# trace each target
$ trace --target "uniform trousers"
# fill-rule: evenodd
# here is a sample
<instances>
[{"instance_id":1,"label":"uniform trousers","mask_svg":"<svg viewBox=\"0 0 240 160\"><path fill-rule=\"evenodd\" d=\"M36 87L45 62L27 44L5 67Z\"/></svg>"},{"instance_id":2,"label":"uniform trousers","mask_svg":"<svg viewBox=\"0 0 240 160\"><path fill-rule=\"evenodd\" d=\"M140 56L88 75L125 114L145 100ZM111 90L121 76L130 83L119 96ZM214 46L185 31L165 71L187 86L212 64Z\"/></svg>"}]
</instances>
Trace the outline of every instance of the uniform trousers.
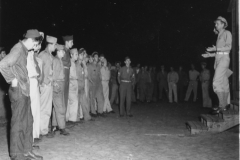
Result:
<instances>
[{"instance_id":1,"label":"uniform trousers","mask_svg":"<svg viewBox=\"0 0 240 160\"><path fill-rule=\"evenodd\" d=\"M112 111L111 105L109 99L109 84L108 86L109 82L110 81L102 81L103 91L104 99L104 103L103 112L108 112Z\"/></svg>"},{"instance_id":2,"label":"uniform trousers","mask_svg":"<svg viewBox=\"0 0 240 160\"><path fill-rule=\"evenodd\" d=\"M178 102L177 95L177 87L176 83L172 82L170 82L168 83L169 87L169 102L172 103L173 102L172 97L172 93L174 96L174 102Z\"/></svg>"},{"instance_id":3,"label":"uniform trousers","mask_svg":"<svg viewBox=\"0 0 240 160\"><path fill-rule=\"evenodd\" d=\"M160 82L159 85L159 99L162 99L163 93L163 89L165 91L167 96L168 96L168 84L163 82Z\"/></svg>"},{"instance_id":4,"label":"uniform trousers","mask_svg":"<svg viewBox=\"0 0 240 160\"><path fill-rule=\"evenodd\" d=\"M212 101L209 95L209 81L203 81L202 84L202 89L203 103L203 107L207 107L211 108L212 106Z\"/></svg>"},{"instance_id":5,"label":"uniform trousers","mask_svg":"<svg viewBox=\"0 0 240 160\"><path fill-rule=\"evenodd\" d=\"M31 109L33 117L33 139L35 138L39 138L40 132L40 93L39 89L38 80L35 78L29 78L30 82L30 95L31 105Z\"/></svg>"},{"instance_id":6,"label":"uniform trousers","mask_svg":"<svg viewBox=\"0 0 240 160\"><path fill-rule=\"evenodd\" d=\"M71 79L70 81L69 88L69 94L67 110L66 115L66 121L71 121L76 122L78 119L78 106L79 108L78 101L78 81L76 80Z\"/></svg>"},{"instance_id":7,"label":"uniform trousers","mask_svg":"<svg viewBox=\"0 0 240 160\"><path fill-rule=\"evenodd\" d=\"M68 104L69 90L69 83L70 69L68 68L64 68L64 76L65 74L64 79L64 101L66 107Z\"/></svg>"},{"instance_id":8,"label":"uniform trousers","mask_svg":"<svg viewBox=\"0 0 240 160\"><path fill-rule=\"evenodd\" d=\"M194 95L194 97L193 101L195 102L197 98L197 94L198 82L194 80L191 80L189 83L187 91L185 98L185 101L188 101L192 91L193 91Z\"/></svg>"},{"instance_id":9,"label":"uniform trousers","mask_svg":"<svg viewBox=\"0 0 240 160\"><path fill-rule=\"evenodd\" d=\"M147 96L147 83L140 83L139 90L140 91L139 94L140 101L144 102L146 100Z\"/></svg>"},{"instance_id":10,"label":"uniform trousers","mask_svg":"<svg viewBox=\"0 0 240 160\"><path fill-rule=\"evenodd\" d=\"M40 133L41 135L45 135L47 134L49 129L48 128L51 115L52 111L53 92L53 89L51 83L47 84L49 85L44 84L41 86L40 87Z\"/></svg>"},{"instance_id":11,"label":"uniform trousers","mask_svg":"<svg viewBox=\"0 0 240 160\"><path fill-rule=\"evenodd\" d=\"M79 109L81 105L84 120L87 121L91 119L91 117L89 113L90 109L89 105L89 101L88 97L87 97L85 92L84 89L80 89L78 92L79 107Z\"/></svg>"},{"instance_id":12,"label":"uniform trousers","mask_svg":"<svg viewBox=\"0 0 240 160\"><path fill-rule=\"evenodd\" d=\"M10 86L9 91L9 96L11 103L11 107L12 115L11 120L10 141L10 157L12 158L21 159L23 158L23 154L32 151L33 137L33 118L31 110L30 97L28 96L23 95L22 92L21 88L19 86L15 87Z\"/></svg>"},{"instance_id":13,"label":"uniform trousers","mask_svg":"<svg viewBox=\"0 0 240 160\"><path fill-rule=\"evenodd\" d=\"M53 109L52 126L58 126L60 130L61 129L64 129L66 124L66 109L64 101L64 81L60 81L56 82L58 85L58 89L54 89L53 94L53 105L54 105Z\"/></svg>"},{"instance_id":14,"label":"uniform trousers","mask_svg":"<svg viewBox=\"0 0 240 160\"><path fill-rule=\"evenodd\" d=\"M112 83L111 92L110 104L113 104L114 102L118 103L119 101L119 94L118 87L119 89L118 84L114 83Z\"/></svg>"},{"instance_id":15,"label":"uniform trousers","mask_svg":"<svg viewBox=\"0 0 240 160\"><path fill-rule=\"evenodd\" d=\"M127 115L130 115L131 113L131 94L132 86L131 82L121 82L119 90L120 92L120 115L123 115L124 113L125 105L125 101L126 103L126 111Z\"/></svg>"},{"instance_id":16,"label":"uniform trousers","mask_svg":"<svg viewBox=\"0 0 240 160\"><path fill-rule=\"evenodd\" d=\"M154 85L153 83L147 83L147 101L152 101Z\"/></svg>"},{"instance_id":17,"label":"uniform trousers","mask_svg":"<svg viewBox=\"0 0 240 160\"><path fill-rule=\"evenodd\" d=\"M96 82L98 83L90 84L89 83L89 87L90 99L91 97L90 101L90 105L91 111L92 114L96 114L95 104L97 103L97 110L99 114L103 113L104 99L102 86L101 82Z\"/></svg>"}]
</instances>

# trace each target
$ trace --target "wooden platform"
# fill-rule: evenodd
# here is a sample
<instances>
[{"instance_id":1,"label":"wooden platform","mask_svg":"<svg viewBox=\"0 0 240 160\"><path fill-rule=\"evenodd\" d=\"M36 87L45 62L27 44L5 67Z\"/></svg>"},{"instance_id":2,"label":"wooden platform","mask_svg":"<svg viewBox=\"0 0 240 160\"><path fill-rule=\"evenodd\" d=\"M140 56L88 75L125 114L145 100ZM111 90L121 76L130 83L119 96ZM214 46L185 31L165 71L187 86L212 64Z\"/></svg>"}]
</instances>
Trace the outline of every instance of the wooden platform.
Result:
<instances>
[{"instance_id":1,"label":"wooden platform","mask_svg":"<svg viewBox=\"0 0 240 160\"><path fill-rule=\"evenodd\" d=\"M201 121L204 125L208 127L212 127L212 125L216 124L214 123L224 122L224 120L218 116L215 115L203 114L201 116L200 114Z\"/></svg>"},{"instance_id":2,"label":"wooden platform","mask_svg":"<svg viewBox=\"0 0 240 160\"><path fill-rule=\"evenodd\" d=\"M190 130L191 134L197 134L201 133L206 132L208 131L208 127L207 127L202 123L198 121L188 121L186 124L187 128Z\"/></svg>"}]
</instances>

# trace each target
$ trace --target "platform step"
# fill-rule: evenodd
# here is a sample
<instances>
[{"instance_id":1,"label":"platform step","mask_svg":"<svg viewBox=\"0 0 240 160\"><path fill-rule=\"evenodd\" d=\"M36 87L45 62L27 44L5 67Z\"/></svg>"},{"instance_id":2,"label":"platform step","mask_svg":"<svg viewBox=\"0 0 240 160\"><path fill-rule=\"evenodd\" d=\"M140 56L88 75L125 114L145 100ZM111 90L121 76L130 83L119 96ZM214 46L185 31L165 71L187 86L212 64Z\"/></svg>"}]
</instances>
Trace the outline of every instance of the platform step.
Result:
<instances>
[{"instance_id":1,"label":"platform step","mask_svg":"<svg viewBox=\"0 0 240 160\"><path fill-rule=\"evenodd\" d=\"M202 114L200 115L201 121L204 125L208 127L213 127L211 126L217 123L223 122L224 120L225 119L218 117L220 116L206 114Z\"/></svg>"},{"instance_id":2,"label":"platform step","mask_svg":"<svg viewBox=\"0 0 240 160\"><path fill-rule=\"evenodd\" d=\"M202 123L198 121L188 121L186 124L187 128L190 130L191 134L197 134L201 133L206 132L208 131L208 127L207 127Z\"/></svg>"}]
</instances>

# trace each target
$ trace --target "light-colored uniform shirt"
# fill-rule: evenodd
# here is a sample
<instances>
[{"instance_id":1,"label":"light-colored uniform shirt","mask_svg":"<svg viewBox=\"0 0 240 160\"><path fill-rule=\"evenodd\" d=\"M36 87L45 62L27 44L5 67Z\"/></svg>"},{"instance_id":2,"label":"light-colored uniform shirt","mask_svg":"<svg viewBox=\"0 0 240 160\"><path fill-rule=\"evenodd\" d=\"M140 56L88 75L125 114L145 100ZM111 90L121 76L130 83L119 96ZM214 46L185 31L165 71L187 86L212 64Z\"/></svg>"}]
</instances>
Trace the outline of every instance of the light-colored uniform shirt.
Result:
<instances>
[{"instance_id":1,"label":"light-colored uniform shirt","mask_svg":"<svg viewBox=\"0 0 240 160\"><path fill-rule=\"evenodd\" d=\"M61 59L60 59L56 56L55 58L54 56L53 63L53 81L60 81L58 80L63 81L64 79L64 67Z\"/></svg>"},{"instance_id":2,"label":"light-colored uniform shirt","mask_svg":"<svg viewBox=\"0 0 240 160\"><path fill-rule=\"evenodd\" d=\"M34 57L34 52L29 52L27 58L27 64L28 76L29 78L33 77L37 77L39 75L36 69L36 65L38 64L35 64L35 62L33 58L34 58L33 55Z\"/></svg>"},{"instance_id":3,"label":"light-colored uniform shirt","mask_svg":"<svg viewBox=\"0 0 240 160\"><path fill-rule=\"evenodd\" d=\"M174 72L169 72L168 75L168 82L172 82L177 83L179 79L179 77L177 73L178 72L172 71Z\"/></svg>"},{"instance_id":4,"label":"light-colored uniform shirt","mask_svg":"<svg viewBox=\"0 0 240 160\"><path fill-rule=\"evenodd\" d=\"M71 60L70 74L70 80L77 80L76 66L75 62L72 62Z\"/></svg>"},{"instance_id":5,"label":"light-colored uniform shirt","mask_svg":"<svg viewBox=\"0 0 240 160\"><path fill-rule=\"evenodd\" d=\"M108 68L109 67L104 67L104 65L101 69L102 82L103 81L109 81L110 79L110 72Z\"/></svg>"},{"instance_id":6,"label":"light-colored uniform shirt","mask_svg":"<svg viewBox=\"0 0 240 160\"><path fill-rule=\"evenodd\" d=\"M190 81L196 81L198 76L199 76L200 73L198 71L194 70L190 70L189 73L189 77Z\"/></svg>"},{"instance_id":7,"label":"light-colored uniform shirt","mask_svg":"<svg viewBox=\"0 0 240 160\"><path fill-rule=\"evenodd\" d=\"M216 45L217 49L219 48L226 50L228 50L223 52L227 52L229 53L231 49L232 45L232 37L231 32L228 32L230 31L224 29L224 30L221 31L218 35L217 42L216 40Z\"/></svg>"},{"instance_id":8,"label":"light-colored uniform shirt","mask_svg":"<svg viewBox=\"0 0 240 160\"><path fill-rule=\"evenodd\" d=\"M202 71L200 75L200 78L202 82L207 81L211 80L210 79L210 71L206 69Z\"/></svg>"}]
</instances>

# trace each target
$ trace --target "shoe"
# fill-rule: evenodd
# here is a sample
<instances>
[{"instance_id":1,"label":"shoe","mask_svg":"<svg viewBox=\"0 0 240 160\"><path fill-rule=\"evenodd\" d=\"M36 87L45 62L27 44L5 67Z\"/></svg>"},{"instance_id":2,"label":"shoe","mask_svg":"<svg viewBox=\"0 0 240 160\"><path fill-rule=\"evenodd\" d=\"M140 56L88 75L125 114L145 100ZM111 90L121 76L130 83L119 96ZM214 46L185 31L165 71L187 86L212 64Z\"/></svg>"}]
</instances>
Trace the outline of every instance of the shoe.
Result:
<instances>
[{"instance_id":1,"label":"shoe","mask_svg":"<svg viewBox=\"0 0 240 160\"><path fill-rule=\"evenodd\" d=\"M71 134L64 129L60 129L60 135L62 135L67 136Z\"/></svg>"},{"instance_id":2,"label":"shoe","mask_svg":"<svg viewBox=\"0 0 240 160\"><path fill-rule=\"evenodd\" d=\"M106 113L112 114L114 114L116 113L112 110L112 111Z\"/></svg>"},{"instance_id":3,"label":"shoe","mask_svg":"<svg viewBox=\"0 0 240 160\"><path fill-rule=\"evenodd\" d=\"M105 118L107 116L103 113L99 113L98 116L101 117Z\"/></svg>"},{"instance_id":4,"label":"shoe","mask_svg":"<svg viewBox=\"0 0 240 160\"><path fill-rule=\"evenodd\" d=\"M228 109L224 108L219 108L221 107L217 108L213 108L213 111L210 113L214 115L217 114L221 113L222 111L226 111Z\"/></svg>"},{"instance_id":5,"label":"shoe","mask_svg":"<svg viewBox=\"0 0 240 160\"><path fill-rule=\"evenodd\" d=\"M34 143L37 144L41 142L42 140L40 137L38 138L34 138Z\"/></svg>"},{"instance_id":6,"label":"shoe","mask_svg":"<svg viewBox=\"0 0 240 160\"><path fill-rule=\"evenodd\" d=\"M32 148L34 150L39 150L41 148L37 145L33 145Z\"/></svg>"},{"instance_id":7,"label":"shoe","mask_svg":"<svg viewBox=\"0 0 240 160\"><path fill-rule=\"evenodd\" d=\"M35 154L36 153L30 152L28 152L24 154L24 158L29 159L39 160L43 160L43 157Z\"/></svg>"},{"instance_id":8,"label":"shoe","mask_svg":"<svg viewBox=\"0 0 240 160\"><path fill-rule=\"evenodd\" d=\"M129 117L133 117L133 115L131 114L129 115L127 116Z\"/></svg>"},{"instance_id":9,"label":"shoe","mask_svg":"<svg viewBox=\"0 0 240 160\"><path fill-rule=\"evenodd\" d=\"M91 114L91 116L97 118L99 116L96 114Z\"/></svg>"}]
</instances>

